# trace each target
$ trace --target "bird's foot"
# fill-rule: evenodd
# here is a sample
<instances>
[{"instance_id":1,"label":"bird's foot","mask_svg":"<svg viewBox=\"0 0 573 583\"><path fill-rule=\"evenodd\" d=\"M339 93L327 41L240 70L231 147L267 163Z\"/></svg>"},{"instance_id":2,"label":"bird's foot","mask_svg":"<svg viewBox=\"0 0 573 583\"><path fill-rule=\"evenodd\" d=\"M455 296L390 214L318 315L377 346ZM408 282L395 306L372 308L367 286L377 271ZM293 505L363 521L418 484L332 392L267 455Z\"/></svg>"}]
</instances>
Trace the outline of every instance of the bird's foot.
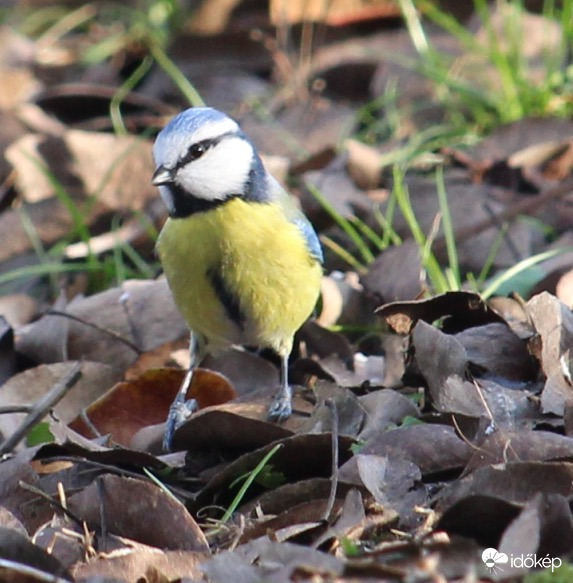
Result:
<instances>
[{"instance_id":1,"label":"bird's foot","mask_svg":"<svg viewBox=\"0 0 573 583\"><path fill-rule=\"evenodd\" d=\"M292 392L290 387L283 387L274 397L270 407L269 408L267 416L267 420L280 423L285 421L292 415Z\"/></svg>"},{"instance_id":2,"label":"bird's foot","mask_svg":"<svg viewBox=\"0 0 573 583\"><path fill-rule=\"evenodd\" d=\"M191 416L198 408L198 402L194 399L184 400L184 395L178 395L170 407L166 423L165 433L163 440L163 451L170 452L172 448L172 442L175 432L184 422L188 420Z\"/></svg>"}]
</instances>

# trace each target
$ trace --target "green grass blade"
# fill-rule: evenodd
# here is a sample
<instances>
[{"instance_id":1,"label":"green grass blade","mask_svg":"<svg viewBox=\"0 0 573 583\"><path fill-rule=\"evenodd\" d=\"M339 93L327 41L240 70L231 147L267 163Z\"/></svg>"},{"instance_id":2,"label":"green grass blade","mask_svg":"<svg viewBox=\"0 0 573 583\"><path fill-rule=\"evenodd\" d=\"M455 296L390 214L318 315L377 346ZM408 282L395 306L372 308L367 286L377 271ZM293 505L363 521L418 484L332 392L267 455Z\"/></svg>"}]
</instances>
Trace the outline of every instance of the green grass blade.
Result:
<instances>
[{"instance_id":1,"label":"green grass blade","mask_svg":"<svg viewBox=\"0 0 573 583\"><path fill-rule=\"evenodd\" d=\"M342 216L320 191L317 187L309 182L305 182L309 191L322 207L346 234L356 246L363 259L366 263L371 263L375 257L368 247L364 240L349 220Z\"/></svg>"},{"instance_id":2,"label":"green grass blade","mask_svg":"<svg viewBox=\"0 0 573 583\"><path fill-rule=\"evenodd\" d=\"M384 243L384 239L377 233L368 225L358 217L354 216L349 219L352 225L359 230L362 236L367 239L380 250L385 249Z\"/></svg>"},{"instance_id":3,"label":"green grass blade","mask_svg":"<svg viewBox=\"0 0 573 583\"><path fill-rule=\"evenodd\" d=\"M443 166L439 166L436 170L436 181L439 204L442 216L442 224L446 245L449 267L449 273L451 277L449 283L450 289L459 290L461 287L461 280L457 248L452 220L445 185Z\"/></svg>"},{"instance_id":4,"label":"green grass blade","mask_svg":"<svg viewBox=\"0 0 573 583\"><path fill-rule=\"evenodd\" d=\"M221 519L220 523L223 524L227 522L232 516L243 499L247 491L258 475L268 463L272 457L276 454L279 449L283 447L283 443L278 443L268 452L248 476L235 497Z\"/></svg>"},{"instance_id":5,"label":"green grass blade","mask_svg":"<svg viewBox=\"0 0 573 583\"><path fill-rule=\"evenodd\" d=\"M6 273L0 275L0 285L22 278L26 278L73 272L92 271L97 271L101 270L101 266L97 264L83 263L79 264L73 263L65 263L54 262L50 263L38 264L14 269Z\"/></svg>"},{"instance_id":6,"label":"green grass blade","mask_svg":"<svg viewBox=\"0 0 573 583\"><path fill-rule=\"evenodd\" d=\"M123 118L120 110L121 104L128 95L137 85L143 78L151 68L153 61L150 57L145 57L143 60L116 92L110 103L110 116L114 130L117 135L128 135L128 132L123 122Z\"/></svg>"},{"instance_id":7,"label":"green grass blade","mask_svg":"<svg viewBox=\"0 0 573 583\"><path fill-rule=\"evenodd\" d=\"M537 264L564 253L573 251L573 247L555 249L543 252L527 258L521 261L494 278L490 284L481 294L484 299L487 299L496 293L496 290L503 284L510 280L517 275L527 269Z\"/></svg>"},{"instance_id":8,"label":"green grass blade","mask_svg":"<svg viewBox=\"0 0 573 583\"><path fill-rule=\"evenodd\" d=\"M480 287L482 286L490 271L497 256L502 243L509 226L508 223L504 223L501 227L492 245L492 246L480 273L477 279L476 284Z\"/></svg>"},{"instance_id":9,"label":"green grass blade","mask_svg":"<svg viewBox=\"0 0 573 583\"><path fill-rule=\"evenodd\" d=\"M397 245L402 244L402 239L395 230L392 225L397 203L395 196L390 195L386 209L386 214L383 214L380 209L379 205L375 205L373 209L373 216L383 230L383 248L387 248L390 244Z\"/></svg>"},{"instance_id":10,"label":"green grass blade","mask_svg":"<svg viewBox=\"0 0 573 583\"><path fill-rule=\"evenodd\" d=\"M340 245L326 235L322 234L320 236L320 240L323 246L331 250L357 272L363 273L367 270L367 266L361 263L350 253Z\"/></svg>"},{"instance_id":11,"label":"green grass blade","mask_svg":"<svg viewBox=\"0 0 573 583\"><path fill-rule=\"evenodd\" d=\"M54 190L56 196L68 212L72 220L73 226L72 236L76 235L89 246L89 241L91 237L89 230L86 224L86 218L76 203L68 193L61 183L50 169L44 165L42 161L28 153L24 153L39 169L46 177Z\"/></svg>"},{"instance_id":12,"label":"green grass blade","mask_svg":"<svg viewBox=\"0 0 573 583\"><path fill-rule=\"evenodd\" d=\"M412 207L408 191L405 185L403 173L396 164L393 168L394 190L398 205L405 219L409 229L414 239L421 251L421 261L422 265L426 271L436 293L442 293L448 290L448 284L446 279L437 260L431 251L431 239L427 240L416 217Z\"/></svg>"},{"instance_id":13,"label":"green grass blade","mask_svg":"<svg viewBox=\"0 0 573 583\"><path fill-rule=\"evenodd\" d=\"M165 51L155 42L150 43L150 50L153 57L158 64L172 80L192 106L201 106L205 105L203 99L195 88L185 77L181 71L167 55Z\"/></svg>"}]
</instances>

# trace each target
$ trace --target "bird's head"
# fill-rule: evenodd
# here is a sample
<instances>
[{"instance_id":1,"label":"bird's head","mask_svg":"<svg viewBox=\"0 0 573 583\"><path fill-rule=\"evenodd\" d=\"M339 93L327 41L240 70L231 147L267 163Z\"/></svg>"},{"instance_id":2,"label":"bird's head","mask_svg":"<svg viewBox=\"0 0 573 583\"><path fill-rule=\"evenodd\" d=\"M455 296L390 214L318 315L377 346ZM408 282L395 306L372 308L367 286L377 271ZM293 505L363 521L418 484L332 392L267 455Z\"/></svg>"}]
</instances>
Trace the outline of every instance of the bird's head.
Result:
<instances>
[{"instance_id":1,"label":"bird's head","mask_svg":"<svg viewBox=\"0 0 573 583\"><path fill-rule=\"evenodd\" d=\"M235 121L220 111L205 107L195 107L186 110L174 117L158 135L153 150L156 167L152 183L157 186L171 216L182 217L212 208L235 196L255 200L264 200L267 187L267 176L261 161L253 145Z\"/></svg>"}]
</instances>

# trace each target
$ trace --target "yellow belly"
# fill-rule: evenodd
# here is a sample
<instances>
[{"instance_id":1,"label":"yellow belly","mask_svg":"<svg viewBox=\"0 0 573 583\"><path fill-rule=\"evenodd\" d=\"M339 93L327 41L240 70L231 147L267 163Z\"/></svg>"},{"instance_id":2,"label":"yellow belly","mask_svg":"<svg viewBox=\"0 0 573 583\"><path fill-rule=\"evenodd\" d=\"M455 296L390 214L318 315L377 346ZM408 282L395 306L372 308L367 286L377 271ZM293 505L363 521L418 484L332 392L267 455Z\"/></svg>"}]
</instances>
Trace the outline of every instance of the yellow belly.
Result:
<instances>
[{"instance_id":1,"label":"yellow belly","mask_svg":"<svg viewBox=\"0 0 573 583\"><path fill-rule=\"evenodd\" d=\"M191 329L206 337L210 350L231 344L244 344L271 348L281 355L290 353L293 335L311 313L318 298L322 270L319 262L310 256L303 236L297 226L286 220L277 204L247 203L240 199L235 199L211 211L196 214L184 219L169 219L162 230L158 242L158 252L177 306ZM237 298L244 320L241 326L231 320L213 288L208 272L216 268L229 292Z\"/></svg>"}]
</instances>

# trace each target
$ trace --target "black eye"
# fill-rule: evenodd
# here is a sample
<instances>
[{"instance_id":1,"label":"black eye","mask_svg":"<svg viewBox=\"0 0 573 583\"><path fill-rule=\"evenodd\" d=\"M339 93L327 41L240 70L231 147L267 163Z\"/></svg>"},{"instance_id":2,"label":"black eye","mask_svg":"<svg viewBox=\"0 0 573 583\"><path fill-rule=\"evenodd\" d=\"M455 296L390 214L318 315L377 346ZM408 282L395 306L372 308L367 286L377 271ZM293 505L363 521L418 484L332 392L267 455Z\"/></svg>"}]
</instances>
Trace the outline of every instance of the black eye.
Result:
<instances>
[{"instance_id":1,"label":"black eye","mask_svg":"<svg viewBox=\"0 0 573 583\"><path fill-rule=\"evenodd\" d=\"M189 149L187 154L186 159L190 161L196 160L202 156L205 152L207 148L203 143L197 143L192 145Z\"/></svg>"}]
</instances>

